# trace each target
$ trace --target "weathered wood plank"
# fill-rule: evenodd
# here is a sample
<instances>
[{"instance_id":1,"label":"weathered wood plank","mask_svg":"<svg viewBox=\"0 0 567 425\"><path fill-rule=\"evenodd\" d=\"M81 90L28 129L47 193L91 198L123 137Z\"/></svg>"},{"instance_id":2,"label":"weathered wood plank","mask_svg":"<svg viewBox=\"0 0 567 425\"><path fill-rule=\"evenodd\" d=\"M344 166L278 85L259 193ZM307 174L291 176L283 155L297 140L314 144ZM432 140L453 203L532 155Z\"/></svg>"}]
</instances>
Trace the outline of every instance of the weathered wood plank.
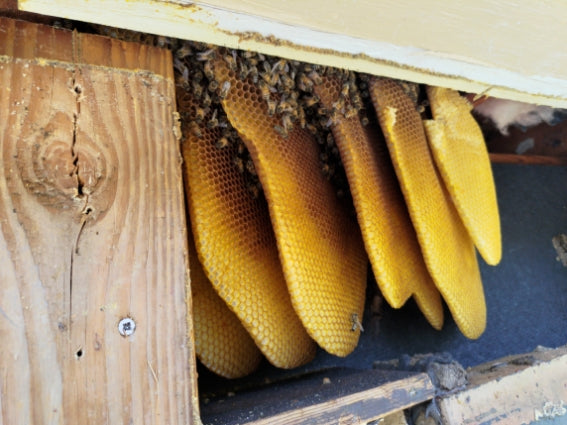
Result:
<instances>
[{"instance_id":1,"label":"weathered wood plank","mask_svg":"<svg viewBox=\"0 0 567 425\"><path fill-rule=\"evenodd\" d=\"M193 349L188 334L186 295L188 267L180 153L176 133L176 115L170 55L167 51L0 18L0 423L12 424L21 423L198 423L198 414ZM119 331L119 321L128 317L137 324L134 333L125 337Z\"/></svg>"},{"instance_id":2,"label":"weathered wood plank","mask_svg":"<svg viewBox=\"0 0 567 425\"><path fill-rule=\"evenodd\" d=\"M390 77L527 102L567 107L567 60L560 36L566 24L567 8L563 2L481 0L473 2L462 0L455 1L431 0L424 3L418 0L367 0L352 2L325 0L276 2L269 0L211 0L207 1L125 0L18 0L19 7L27 11L129 29L257 51L303 61L346 68Z\"/></svg>"},{"instance_id":3,"label":"weathered wood plank","mask_svg":"<svg viewBox=\"0 0 567 425\"><path fill-rule=\"evenodd\" d=\"M466 389L456 393L440 397L437 401L440 409L442 422L447 425L468 424L491 424L548 423L555 420L562 424L567 417L567 346L553 350L542 351L507 357L494 362L477 366L469 371L469 384Z\"/></svg>"},{"instance_id":4,"label":"weathered wood plank","mask_svg":"<svg viewBox=\"0 0 567 425\"><path fill-rule=\"evenodd\" d=\"M203 407L203 423L210 424L351 424L365 423L390 415L419 403L429 400L434 396L434 388L427 374L395 371L335 369L304 377L299 380L281 383L268 387L215 400Z\"/></svg>"}]
</instances>

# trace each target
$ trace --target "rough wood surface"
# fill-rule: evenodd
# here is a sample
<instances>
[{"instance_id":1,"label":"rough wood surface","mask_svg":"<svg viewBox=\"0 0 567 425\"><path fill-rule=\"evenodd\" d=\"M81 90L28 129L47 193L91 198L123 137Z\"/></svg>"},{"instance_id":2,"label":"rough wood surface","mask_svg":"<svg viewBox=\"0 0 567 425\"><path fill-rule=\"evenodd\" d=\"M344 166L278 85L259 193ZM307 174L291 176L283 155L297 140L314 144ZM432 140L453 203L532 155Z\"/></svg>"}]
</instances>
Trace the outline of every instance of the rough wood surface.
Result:
<instances>
[{"instance_id":1,"label":"rough wood surface","mask_svg":"<svg viewBox=\"0 0 567 425\"><path fill-rule=\"evenodd\" d=\"M521 355L510 356L490 363L477 366L469 371L469 383L467 388L454 394L440 397L437 401L441 413L442 423L446 425L477 424L514 424L527 423L534 424L565 423L567 416L567 346L552 350L538 351Z\"/></svg>"},{"instance_id":2,"label":"rough wood surface","mask_svg":"<svg viewBox=\"0 0 567 425\"><path fill-rule=\"evenodd\" d=\"M334 369L302 377L302 379L286 382L252 391L239 393L231 397L223 397L203 406L202 416L204 424L258 424L362 424L385 417L417 404L431 399L434 395L434 388L427 374L395 371L371 370Z\"/></svg>"},{"instance_id":3,"label":"rough wood surface","mask_svg":"<svg viewBox=\"0 0 567 425\"><path fill-rule=\"evenodd\" d=\"M6 19L0 20L0 424L109 424L192 423L198 421L193 354L187 321L186 293L188 267L182 181L170 53L158 49ZM136 326L131 336L121 336L118 323L124 318L131 318Z\"/></svg>"},{"instance_id":4,"label":"rough wood surface","mask_svg":"<svg viewBox=\"0 0 567 425\"><path fill-rule=\"evenodd\" d=\"M17 0L21 9L32 12L186 39L257 51L298 60L351 69L379 75L527 102L567 107L567 62L562 38L556 36L564 31L567 8L564 2L478 0L473 2L465 0L446 1L442 0L359 0L355 2L338 0L285 0L214 0L200 1L176 0Z\"/></svg>"}]
</instances>

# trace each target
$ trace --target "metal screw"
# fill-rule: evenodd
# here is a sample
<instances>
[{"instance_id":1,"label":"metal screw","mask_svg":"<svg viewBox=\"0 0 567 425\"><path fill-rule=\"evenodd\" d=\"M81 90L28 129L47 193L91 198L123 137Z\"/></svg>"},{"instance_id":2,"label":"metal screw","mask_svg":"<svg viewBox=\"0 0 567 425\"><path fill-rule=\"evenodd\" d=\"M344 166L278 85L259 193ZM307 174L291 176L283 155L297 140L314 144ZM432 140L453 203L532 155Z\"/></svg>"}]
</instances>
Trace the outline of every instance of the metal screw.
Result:
<instances>
[{"instance_id":1,"label":"metal screw","mask_svg":"<svg viewBox=\"0 0 567 425\"><path fill-rule=\"evenodd\" d=\"M120 334L125 337L127 337L133 334L136 328L136 324L132 318L128 317L121 319L118 325L118 329Z\"/></svg>"}]
</instances>

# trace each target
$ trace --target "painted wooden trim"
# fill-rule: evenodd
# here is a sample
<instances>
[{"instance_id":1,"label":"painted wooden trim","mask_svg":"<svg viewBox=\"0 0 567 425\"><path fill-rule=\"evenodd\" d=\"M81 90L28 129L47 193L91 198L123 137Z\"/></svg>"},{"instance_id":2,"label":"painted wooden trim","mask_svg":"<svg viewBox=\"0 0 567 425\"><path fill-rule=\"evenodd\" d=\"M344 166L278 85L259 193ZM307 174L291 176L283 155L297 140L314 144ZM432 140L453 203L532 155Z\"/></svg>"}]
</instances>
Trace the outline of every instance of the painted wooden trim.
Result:
<instances>
[{"instance_id":1,"label":"painted wooden trim","mask_svg":"<svg viewBox=\"0 0 567 425\"><path fill-rule=\"evenodd\" d=\"M363 72L527 102L567 108L567 56L560 35L566 26L567 6L562 2L542 2L534 0L525 2L484 0L473 2L462 0L451 1L429 0L426 7L418 0L345 1L327 0L274 2L267 0L230 1L212 0L199 2L154 0L19 0L19 7L27 11L169 36L252 50L299 60L352 69Z\"/></svg>"}]
</instances>

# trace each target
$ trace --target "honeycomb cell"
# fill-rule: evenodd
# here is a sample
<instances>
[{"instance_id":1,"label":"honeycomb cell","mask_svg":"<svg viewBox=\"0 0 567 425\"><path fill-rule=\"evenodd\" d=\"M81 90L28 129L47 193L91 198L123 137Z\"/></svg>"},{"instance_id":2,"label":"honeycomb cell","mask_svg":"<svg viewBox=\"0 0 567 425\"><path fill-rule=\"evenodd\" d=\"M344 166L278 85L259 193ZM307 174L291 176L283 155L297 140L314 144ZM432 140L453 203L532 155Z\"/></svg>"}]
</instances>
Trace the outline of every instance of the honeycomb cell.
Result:
<instances>
[{"instance_id":1,"label":"honeycomb cell","mask_svg":"<svg viewBox=\"0 0 567 425\"><path fill-rule=\"evenodd\" d=\"M372 78L369 85L371 97L381 126L387 142L387 146L416 232L426 265L435 284L448 305L457 325L465 336L472 339L477 338L483 333L486 325L486 307L481 279L473 243L438 173L428 146L421 118L413 102L396 81L382 78Z\"/></svg>"},{"instance_id":2,"label":"honeycomb cell","mask_svg":"<svg viewBox=\"0 0 567 425\"><path fill-rule=\"evenodd\" d=\"M265 199L252 197L246 187L246 177L232 164L237 152L236 145L219 149L214 145L222 133L219 127L211 129L201 126L202 138L186 130L182 148L187 171L189 213L198 257L209 280L216 291L240 320L260 350L273 365L283 368L297 367L311 360L315 356L316 345L307 333L292 306L279 260L277 247ZM180 109L191 111L191 103L180 105Z\"/></svg>"},{"instance_id":3,"label":"honeycomb cell","mask_svg":"<svg viewBox=\"0 0 567 425\"><path fill-rule=\"evenodd\" d=\"M281 260L290 296L294 307L308 332L320 346L330 353L340 356L348 355L357 346L360 330L353 331L351 318L354 312L362 317L365 293L367 259L359 229L337 199L332 186L320 172L317 143L309 133L296 126L284 137L273 128L281 123L277 117L268 115L260 90L249 80L243 80L243 92L251 94L252 103L243 102L241 92L231 91L223 101L224 109L231 123L243 139L251 154L267 200ZM218 80L229 80L234 86L238 77L221 61L215 61L215 75Z\"/></svg>"},{"instance_id":4,"label":"honeycomb cell","mask_svg":"<svg viewBox=\"0 0 567 425\"><path fill-rule=\"evenodd\" d=\"M475 245L486 262L491 265L499 264L502 254L500 223L496 193L489 156L481 129L471 113L472 105L456 91L450 89L437 87L427 87L427 92L434 120L423 121L431 150L446 187Z\"/></svg>"},{"instance_id":5,"label":"honeycomb cell","mask_svg":"<svg viewBox=\"0 0 567 425\"><path fill-rule=\"evenodd\" d=\"M347 118L342 116L339 122L331 126L332 132L343 162L353 199L359 225L378 285L386 301L394 308L400 308L413 293L419 307L434 328L441 329L443 322L443 309L440 295L433 282L425 265L418 241L393 169L387 151L382 135L374 120L370 121L369 125L363 126L358 116ZM337 77L324 76L322 85L315 86L314 90L321 100L322 105L330 110L340 95L342 84Z\"/></svg>"},{"instance_id":6,"label":"honeycomb cell","mask_svg":"<svg viewBox=\"0 0 567 425\"><path fill-rule=\"evenodd\" d=\"M189 229L189 239L188 243L190 267L191 287L191 293L193 308L193 323L196 354L203 365L220 376L231 379L245 376L253 372L258 366L262 357L260 352L253 340L235 315L218 295L207 278L199 262L193 239L192 233Z\"/></svg>"}]
</instances>

